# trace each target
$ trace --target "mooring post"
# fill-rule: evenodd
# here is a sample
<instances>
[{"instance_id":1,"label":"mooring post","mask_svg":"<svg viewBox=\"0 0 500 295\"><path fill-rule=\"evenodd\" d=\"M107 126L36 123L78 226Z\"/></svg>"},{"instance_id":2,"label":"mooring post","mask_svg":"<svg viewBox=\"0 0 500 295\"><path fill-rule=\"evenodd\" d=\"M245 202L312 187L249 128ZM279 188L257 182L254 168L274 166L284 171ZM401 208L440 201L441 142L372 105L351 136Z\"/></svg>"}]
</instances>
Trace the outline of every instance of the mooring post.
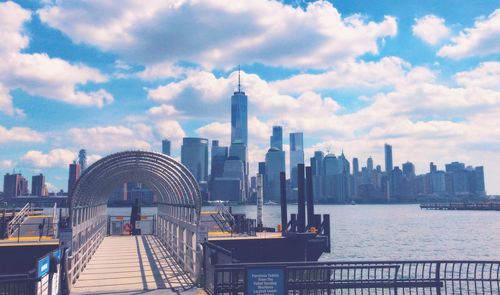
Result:
<instances>
[{"instance_id":1,"label":"mooring post","mask_svg":"<svg viewBox=\"0 0 500 295\"><path fill-rule=\"evenodd\" d=\"M305 232L305 198L305 189L304 168L304 164L299 164L297 165L298 185L298 211L297 215L298 223L298 232Z\"/></svg>"},{"instance_id":2,"label":"mooring post","mask_svg":"<svg viewBox=\"0 0 500 295\"><path fill-rule=\"evenodd\" d=\"M280 172L280 197L281 215L282 235L284 236L287 230L287 207L286 186L286 176L285 172Z\"/></svg>"}]
</instances>

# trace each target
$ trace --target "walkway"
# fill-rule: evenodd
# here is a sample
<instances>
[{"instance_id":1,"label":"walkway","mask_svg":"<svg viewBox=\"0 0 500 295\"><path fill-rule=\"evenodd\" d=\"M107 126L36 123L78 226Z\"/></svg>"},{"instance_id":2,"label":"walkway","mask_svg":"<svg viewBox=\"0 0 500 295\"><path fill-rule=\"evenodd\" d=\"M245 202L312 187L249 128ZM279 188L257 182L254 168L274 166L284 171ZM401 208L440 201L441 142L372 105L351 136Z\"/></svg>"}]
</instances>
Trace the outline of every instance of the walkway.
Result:
<instances>
[{"instance_id":1,"label":"walkway","mask_svg":"<svg viewBox=\"0 0 500 295\"><path fill-rule=\"evenodd\" d=\"M187 275L183 272L175 261L156 237L151 235L142 236L116 236L106 237L72 289L72 294L149 294L146 290L164 289L161 294L177 293L187 291L191 294L196 294L200 292ZM159 294L156 291L150 294Z\"/></svg>"}]
</instances>

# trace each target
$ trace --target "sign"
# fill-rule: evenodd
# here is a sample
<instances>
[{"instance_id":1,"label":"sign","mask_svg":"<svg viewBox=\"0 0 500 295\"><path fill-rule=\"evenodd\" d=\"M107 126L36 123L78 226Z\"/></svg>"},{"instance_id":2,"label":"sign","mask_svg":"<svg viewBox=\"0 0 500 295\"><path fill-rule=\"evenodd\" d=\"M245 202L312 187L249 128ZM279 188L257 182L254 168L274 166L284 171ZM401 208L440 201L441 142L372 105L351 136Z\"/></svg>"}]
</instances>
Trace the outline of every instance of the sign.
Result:
<instances>
[{"instance_id":1,"label":"sign","mask_svg":"<svg viewBox=\"0 0 500 295\"><path fill-rule=\"evenodd\" d=\"M39 295L48 295L49 289L49 277L47 274L49 273L50 259L50 255L49 255L39 260L38 259L37 268L37 276L40 280L37 283L37 290L36 294Z\"/></svg>"},{"instance_id":2,"label":"sign","mask_svg":"<svg viewBox=\"0 0 500 295\"><path fill-rule=\"evenodd\" d=\"M49 271L50 260L50 256L46 256L38 261L37 270L37 274L38 278L41 278L46 275Z\"/></svg>"},{"instance_id":3,"label":"sign","mask_svg":"<svg viewBox=\"0 0 500 295\"><path fill-rule=\"evenodd\" d=\"M60 249L52 252L52 256L56 258L56 261L58 261L58 263L56 267L57 268L57 272L54 274L53 274L51 279L52 287L51 295L59 295L60 275L60 267L61 255L61 251Z\"/></svg>"},{"instance_id":4,"label":"sign","mask_svg":"<svg viewBox=\"0 0 500 295\"><path fill-rule=\"evenodd\" d=\"M285 294L284 289L284 268L248 268L247 271L247 294L274 294L278 295Z\"/></svg>"}]
</instances>

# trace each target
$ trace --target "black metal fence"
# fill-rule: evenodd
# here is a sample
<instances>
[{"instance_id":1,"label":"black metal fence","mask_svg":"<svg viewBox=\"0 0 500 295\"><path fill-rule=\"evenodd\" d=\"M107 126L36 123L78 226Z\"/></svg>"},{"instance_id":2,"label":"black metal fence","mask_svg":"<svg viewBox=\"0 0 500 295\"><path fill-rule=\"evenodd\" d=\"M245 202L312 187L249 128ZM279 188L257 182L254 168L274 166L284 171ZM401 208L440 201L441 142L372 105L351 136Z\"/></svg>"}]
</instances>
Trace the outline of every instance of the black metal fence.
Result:
<instances>
[{"instance_id":1,"label":"black metal fence","mask_svg":"<svg viewBox=\"0 0 500 295\"><path fill-rule=\"evenodd\" d=\"M282 270L283 276L283 283L270 281L270 286L283 285L283 294L386 294L390 295L403 294L451 294L477 294L500 295L500 261L370 261L368 262L319 262L285 263L223 264L216 265L213 275L213 284L207 284L207 291L212 294L258 294L249 292L249 270ZM260 294L274 294L270 291Z\"/></svg>"},{"instance_id":2,"label":"black metal fence","mask_svg":"<svg viewBox=\"0 0 500 295\"><path fill-rule=\"evenodd\" d=\"M0 295L8 295L12 294L21 295L32 295L36 294L36 286L38 279L30 277L26 275L0 275Z\"/></svg>"}]
</instances>

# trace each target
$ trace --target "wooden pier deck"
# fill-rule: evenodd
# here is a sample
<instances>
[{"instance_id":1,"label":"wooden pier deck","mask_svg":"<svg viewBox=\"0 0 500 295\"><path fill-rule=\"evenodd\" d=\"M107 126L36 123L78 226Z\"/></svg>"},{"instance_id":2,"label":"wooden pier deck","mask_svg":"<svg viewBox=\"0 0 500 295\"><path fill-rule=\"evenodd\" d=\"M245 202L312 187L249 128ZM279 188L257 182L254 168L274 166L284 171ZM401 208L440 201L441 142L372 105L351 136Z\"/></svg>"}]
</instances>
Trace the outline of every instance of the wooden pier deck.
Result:
<instances>
[{"instance_id":1,"label":"wooden pier deck","mask_svg":"<svg viewBox=\"0 0 500 295\"><path fill-rule=\"evenodd\" d=\"M486 203L435 203L421 204L420 207L421 209L436 210L473 210L496 211L500 211L500 202L490 202Z\"/></svg>"},{"instance_id":2,"label":"wooden pier deck","mask_svg":"<svg viewBox=\"0 0 500 295\"><path fill-rule=\"evenodd\" d=\"M70 294L137 294L152 290L162 289L161 294L177 294L181 292L186 292L190 294L206 294L195 286L194 283L189 277L179 266L174 259L156 237L151 235L141 236L114 236L106 237L72 289Z\"/></svg>"}]
</instances>

